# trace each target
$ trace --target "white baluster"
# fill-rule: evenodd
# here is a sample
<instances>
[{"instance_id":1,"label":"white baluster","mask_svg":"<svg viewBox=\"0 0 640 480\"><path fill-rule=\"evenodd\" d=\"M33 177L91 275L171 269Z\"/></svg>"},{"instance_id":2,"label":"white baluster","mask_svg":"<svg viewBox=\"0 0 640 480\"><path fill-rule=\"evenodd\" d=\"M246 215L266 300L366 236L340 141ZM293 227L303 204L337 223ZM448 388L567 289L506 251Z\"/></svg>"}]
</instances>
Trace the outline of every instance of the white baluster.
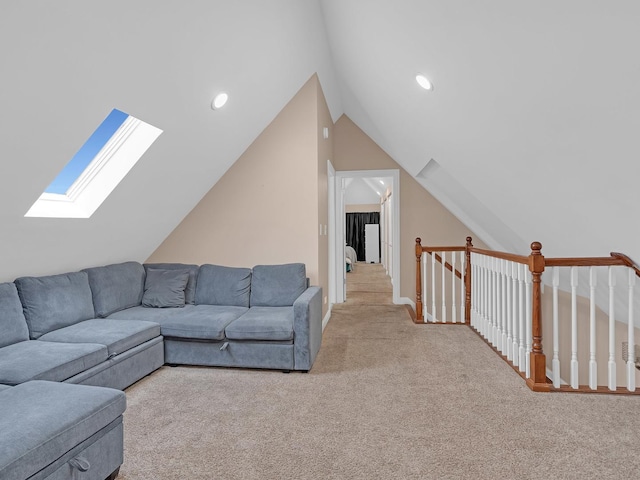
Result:
<instances>
[{"instance_id":1,"label":"white baluster","mask_svg":"<svg viewBox=\"0 0 640 480\"><path fill-rule=\"evenodd\" d=\"M501 318L501 297L500 272L499 274L500 263L500 259L494 259L494 291L493 296L495 304L495 311L494 322L495 326L494 345L499 351L501 342L502 334L500 326Z\"/></svg>"},{"instance_id":2,"label":"white baluster","mask_svg":"<svg viewBox=\"0 0 640 480\"><path fill-rule=\"evenodd\" d=\"M525 295L526 299L525 303L526 341L525 356L526 374L526 378L530 378L530 355L532 348L532 277L531 272L525 269Z\"/></svg>"},{"instance_id":3,"label":"white baluster","mask_svg":"<svg viewBox=\"0 0 640 480\"><path fill-rule=\"evenodd\" d=\"M633 313L634 299L634 288L636 280L635 271L629 267L628 272L628 286L629 290L628 301L628 350L627 373L627 389L630 391L635 391L636 387L635 376L635 325Z\"/></svg>"},{"instance_id":4,"label":"white baluster","mask_svg":"<svg viewBox=\"0 0 640 480\"><path fill-rule=\"evenodd\" d=\"M488 336L489 334L487 330L488 321L488 313L489 311L487 305L487 289L489 285L487 278L487 256L482 255L482 299L482 321L481 326L482 332L482 336L488 340Z\"/></svg>"},{"instance_id":5,"label":"white baluster","mask_svg":"<svg viewBox=\"0 0 640 480\"><path fill-rule=\"evenodd\" d=\"M451 289L452 287L452 311L451 315L453 323L457 323L457 309L456 286L456 252L451 252L452 277Z\"/></svg>"},{"instance_id":6,"label":"white baluster","mask_svg":"<svg viewBox=\"0 0 640 480\"><path fill-rule=\"evenodd\" d=\"M472 287L471 296L471 314L470 312L471 320L471 326L475 329L476 321L476 294L478 287L476 273L475 257L472 254L471 259L470 271ZM462 301L464 302L465 292L466 292L465 288L464 275L463 273L462 290L461 295L463 299ZM462 306L462 311L464 311L464 306Z\"/></svg>"},{"instance_id":7,"label":"white baluster","mask_svg":"<svg viewBox=\"0 0 640 480\"><path fill-rule=\"evenodd\" d=\"M462 276L461 280L460 311L460 322L465 323L466 289L465 279L467 266L466 261L466 254L464 251L460 253L461 270ZM472 275L472 271L468 273Z\"/></svg>"},{"instance_id":8,"label":"white baluster","mask_svg":"<svg viewBox=\"0 0 640 480\"><path fill-rule=\"evenodd\" d=\"M495 259L495 292L494 292L496 304L496 314L495 318L496 330L496 335L494 338L495 345L498 351L502 351L502 295L501 272L501 259Z\"/></svg>"},{"instance_id":9,"label":"white baluster","mask_svg":"<svg viewBox=\"0 0 640 480\"><path fill-rule=\"evenodd\" d=\"M505 343L506 356L509 361L513 361L512 334L512 319L511 315L512 311L512 302L511 277L511 262L504 260L505 276L505 283L506 309L505 313L506 335L504 339Z\"/></svg>"},{"instance_id":10,"label":"white baluster","mask_svg":"<svg viewBox=\"0 0 640 480\"><path fill-rule=\"evenodd\" d=\"M491 322L492 316L492 304L491 300L492 282L492 276L490 268L492 259L489 257L485 257L485 333L484 335L488 342L491 343L491 338L492 326Z\"/></svg>"},{"instance_id":11,"label":"white baluster","mask_svg":"<svg viewBox=\"0 0 640 480\"><path fill-rule=\"evenodd\" d=\"M498 282L497 263L497 259L492 258L492 290L490 299L493 305L492 312L492 318L491 343L495 346L497 346L498 338L500 333L498 327L498 320L499 316L498 307Z\"/></svg>"},{"instance_id":12,"label":"white baluster","mask_svg":"<svg viewBox=\"0 0 640 480\"><path fill-rule=\"evenodd\" d=\"M485 259L484 255L478 255L479 267L480 267L478 272L479 276L479 281L481 289L478 293L480 302L479 309L480 313L479 322L479 330L482 336L486 339L485 323L486 325L486 288L485 265Z\"/></svg>"},{"instance_id":13,"label":"white baluster","mask_svg":"<svg viewBox=\"0 0 640 480\"><path fill-rule=\"evenodd\" d=\"M597 277L595 267L591 266L589 270L590 286L590 342L589 365L589 385L592 390L597 389L597 373L596 350L596 307L595 298L597 282Z\"/></svg>"},{"instance_id":14,"label":"white baluster","mask_svg":"<svg viewBox=\"0 0 640 480\"><path fill-rule=\"evenodd\" d=\"M554 387L559 388L560 386L560 372L559 349L559 324L558 301L559 277L559 267L554 267L552 272L553 298L553 341L552 378Z\"/></svg>"},{"instance_id":15,"label":"white baluster","mask_svg":"<svg viewBox=\"0 0 640 480\"><path fill-rule=\"evenodd\" d=\"M579 366L577 356L578 341L577 324L577 298L578 276L578 272L577 267L571 267L571 333L572 337L571 342L572 347L571 358L571 387L577 389L579 385L578 372Z\"/></svg>"},{"instance_id":16,"label":"white baluster","mask_svg":"<svg viewBox=\"0 0 640 480\"><path fill-rule=\"evenodd\" d=\"M508 311L507 309L506 270L506 260L499 260L500 278L501 302L501 314L500 318L501 324L501 337L499 341L501 345L500 351L505 355L507 348L507 315Z\"/></svg>"},{"instance_id":17,"label":"white baluster","mask_svg":"<svg viewBox=\"0 0 640 480\"><path fill-rule=\"evenodd\" d=\"M422 283L422 298L421 296L424 322L428 322L429 315L428 313L427 306L428 304L426 295L428 291L427 278L427 253L423 252L421 256Z\"/></svg>"},{"instance_id":18,"label":"white baluster","mask_svg":"<svg viewBox=\"0 0 640 480\"><path fill-rule=\"evenodd\" d=\"M520 372L526 372L526 359L525 338L526 334L525 321L525 288L526 266L521 263L518 267L518 288L519 292L518 296L519 310L518 316L519 320L519 343L518 347L519 365Z\"/></svg>"},{"instance_id":19,"label":"white baluster","mask_svg":"<svg viewBox=\"0 0 640 480\"><path fill-rule=\"evenodd\" d=\"M431 252L431 302L433 323L437 321L436 300L436 256L435 252Z\"/></svg>"},{"instance_id":20,"label":"white baluster","mask_svg":"<svg viewBox=\"0 0 640 480\"><path fill-rule=\"evenodd\" d=\"M513 334L512 343L512 355L514 366L519 366L519 359L517 335L518 318L517 313L517 276L518 264L514 262L511 262L512 295L512 323L513 325L512 330Z\"/></svg>"},{"instance_id":21,"label":"white baluster","mask_svg":"<svg viewBox=\"0 0 640 480\"><path fill-rule=\"evenodd\" d=\"M442 324L447 322L446 292L446 270L445 266L446 260L446 252L441 252L441 289L442 287L441 295L442 309L441 316L442 314L441 320Z\"/></svg>"},{"instance_id":22,"label":"white baluster","mask_svg":"<svg viewBox=\"0 0 640 480\"><path fill-rule=\"evenodd\" d=\"M616 348L615 341L615 288L616 282L614 269L610 266L608 270L609 290L609 348L608 371L608 389L615 391L617 388L615 353Z\"/></svg>"},{"instance_id":23,"label":"white baluster","mask_svg":"<svg viewBox=\"0 0 640 480\"><path fill-rule=\"evenodd\" d=\"M495 310L495 289L493 269L494 260L492 256L487 259L487 272L488 276L487 295L487 339L491 345L495 345L495 326L494 321L496 313Z\"/></svg>"}]
</instances>

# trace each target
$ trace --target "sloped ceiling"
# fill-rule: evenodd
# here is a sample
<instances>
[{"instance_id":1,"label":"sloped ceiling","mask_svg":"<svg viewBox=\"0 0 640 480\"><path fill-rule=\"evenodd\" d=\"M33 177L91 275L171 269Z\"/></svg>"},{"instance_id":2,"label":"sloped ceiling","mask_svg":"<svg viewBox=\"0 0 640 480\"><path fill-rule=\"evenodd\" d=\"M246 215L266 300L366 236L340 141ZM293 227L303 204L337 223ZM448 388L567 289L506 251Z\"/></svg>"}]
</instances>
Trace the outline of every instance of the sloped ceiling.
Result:
<instances>
[{"instance_id":1,"label":"sloped ceiling","mask_svg":"<svg viewBox=\"0 0 640 480\"><path fill-rule=\"evenodd\" d=\"M381 179L373 178L348 178L349 182L345 189L345 205L353 205L380 204L381 198L380 192L387 189L379 183ZM391 179L387 180L388 184L392 184Z\"/></svg>"},{"instance_id":2,"label":"sloped ceiling","mask_svg":"<svg viewBox=\"0 0 640 480\"><path fill-rule=\"evenodd\" d=\"M417 0L324 0L323 7L336 69L343 83L345 113L412 175L418 175L431 159L435 159L448 176L456 180L453 188L441 183L447 197L458 203L451 211L461 211L464 222L467 198L477 201L515 234L489 243L495 248L506 246L527 254L530 241L540 240L547 255L605 255L612 250L622 250L640 261L640 227L635 214L639 199L636 160L640 142L640 64L636 50L640 42L640 2L584 0L517 2L506 0L475 1ZM432 92L421 90L413 79L418 71L428 76L435 86Z\"/></svg>"},{"instance_id":3,"label":"sloped ceiling","mask_svg":"<svg viewBox=\"0 0 640 480\"><path fill-rule=\"evenodd\" d=\"M33 0L0 3L0 129L0 169L0 281L20 275L53 273L116 261L145 260L316 71L335 121L344 112L424 186L437 185L434 194L464 221L502 226L491 233L490 245L526 253L530 241L541 240L546 255L599 255L618 249L640 261L640 228L634 217L638 200L636 158L640 141L640 63L636 60L640 37L640 3L630 0L542 0L537 2L420 0L232 0L134 1ZM111 109L118 108L165 131L90 220L24 219L23 214ZM227 107L215 112L209 107L214 94L223 89L231 95ZM436 85L431 93L419 89L413 78L421 71ZM483 222L481 211L492 211L491 221ZM433 158L439 169L424 169Z\"/></svg>"},{"instance_id":4,"label":"sloped ceiling","mask_svg":"<svg viewBox=\"0 0 640 480\"><path fill-rule=\"evenodd\" d=\"M147 0L125 1L32 0L0 3L0 130L0 183L0 280L10 280L20 275L57 273L82 267L132 259L143 261L189 212L313 74L317 72L334 119L341 115L340 97L332 67L320 3L313 1L273 0L214 1L210 0L164 1ZM22 218L26 211L112 108L118 108L165 131L90 220L72 220ZM223 110L213 111L210 107L213 95L223 90L229 93L229 102Z\"/></svg>"}]
</instances>

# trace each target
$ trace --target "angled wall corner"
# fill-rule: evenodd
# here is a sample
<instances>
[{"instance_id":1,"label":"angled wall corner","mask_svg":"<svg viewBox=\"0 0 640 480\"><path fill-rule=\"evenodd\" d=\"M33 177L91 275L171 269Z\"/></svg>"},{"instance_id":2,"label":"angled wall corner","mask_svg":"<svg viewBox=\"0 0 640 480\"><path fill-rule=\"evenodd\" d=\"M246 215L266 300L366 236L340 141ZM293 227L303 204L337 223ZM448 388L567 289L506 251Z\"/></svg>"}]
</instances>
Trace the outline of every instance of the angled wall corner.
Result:
<instances>
[{"instance_id":1,"label":"angled wall corner","mask_svg":"<svg viewBox=\"0 0 640 480\"><path fill-rule=\"evenodd\" d=\"M480 238L486 245L495 250L528 254L528 244L522 239L498 217L467 190L434 159L430 159L424 167L415 177L416 181L431 193L437 200Z\"/></svg>"},{"instance_id":2,"label":"angled wall corner","mask_svg":"<svg viewBox=\"0 0 640 480\"><path fill-rule=\"evenodd\" d=\"M337 170L373 170L400 169L400 296L415 299L415 237L421 237L424 245L463 245L466 237L470 235L476 239L477 235L463 223L394 160L347 116L343 115L335 124L334 133L334 165ZM480 239L473 243L480 247L487 247Z\"/></svg>"},{"instance_id":3,"label":"angled wall corner","mask_svg":"<svg viewBox=\"0 0 640 480\"><path fill-rule=\"evenodd\" d=\"M323 275L320 270L318 224L328 208L319 209L319 182L318 135L322 135L322 129L318 128L317 101L318 80L315 74L293 98L147 260L147 262L180 262L200 264L209 263L231 266L252 267L258 264L304 262L312 284L318 285Z\"/></svg>"}]
</instances>

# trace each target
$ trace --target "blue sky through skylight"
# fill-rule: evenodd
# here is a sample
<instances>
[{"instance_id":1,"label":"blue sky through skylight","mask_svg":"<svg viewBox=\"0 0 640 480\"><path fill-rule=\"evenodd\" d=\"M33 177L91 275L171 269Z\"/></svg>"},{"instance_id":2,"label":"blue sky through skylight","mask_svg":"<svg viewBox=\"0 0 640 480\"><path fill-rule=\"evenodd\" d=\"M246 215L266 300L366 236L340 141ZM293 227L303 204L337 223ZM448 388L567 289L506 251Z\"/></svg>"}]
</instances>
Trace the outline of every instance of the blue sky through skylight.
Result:
<instances>
[{"instance_id":1,"label":"blue sky through skylight","mask_svg":"<svg viewBox=\"0 0 640 480\"><path fill-rule=\"evenodd\" d=\"M73 157L67 164L51 184L46 188L45 192L64 195L75 181L84 171L102 148L109 140L130 115L116 109L113 109L110 113Z\"/></svg>"}]
</instances>

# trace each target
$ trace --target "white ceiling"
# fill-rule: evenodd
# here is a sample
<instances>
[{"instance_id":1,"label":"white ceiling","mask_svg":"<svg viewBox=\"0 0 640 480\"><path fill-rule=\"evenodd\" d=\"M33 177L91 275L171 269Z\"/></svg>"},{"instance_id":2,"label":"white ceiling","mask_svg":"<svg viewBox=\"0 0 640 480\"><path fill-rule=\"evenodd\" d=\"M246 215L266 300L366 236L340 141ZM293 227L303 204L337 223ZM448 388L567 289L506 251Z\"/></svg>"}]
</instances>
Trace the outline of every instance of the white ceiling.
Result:
<instances>
[{"instance_id":1,"label":"white ceiling","mask_svg":"<svg viewBox=\"0 0 640 480\"><path fill-rule=\"evenodd\" d=\"M541 240L547 255L601 255L617 249L640 261L640 228L635 220L640 91L640 67L637 50L640 40L640 1L542 0L536 2L421 0L242 0L124 1L32 0L0 3L0 132L1 173L0 203L1 281L22 274L40 274L129 259L144 260L206 193L312 75L317 72L334 120L344 112L364 131L466 223L484 226L490 245L525 253L531 240ZM23 214L111 109L119 108L165 131L90 220L24 219ZM231 95L224 110L210 110L211 98L222 89ZM426 74L436 86L431 93L420 89L413 79L417 71ZM424 168L434 158L437 168Z\"/></svg>"},{"instance_id":2,"label":"white ceiling","mask_svg":"<svg viewBox=\"0 0 640 480\"><path fill-rule=\"evenodd\" d=\"M439 182L447 197L459 205L447 205L467 223L486 223L475 214L471 198L518 235L498 235L490 244L526 253L530 241L541 240L548 255L602 255L618 248L640 261L640 228L634 218L638 200L636 161L640 139L640 64L636 48L640 43L640 2L585 0L518 2L510 0L475 1L377 0L326 0L322 2L335 65L342 84L344 111L413 176L419 174L431 159L435 159L448 177L455 179L453 187ZM417 71L426 74L436 86L432 92L421 91L413 79Z\"/></svg>"},{"instance_id":3,"label":"white ceiling","mask_svg":"<svg viewBox=\"0 0 640 480\"><path fill-rule=\"evenodd\" d=\"M354 177L345 179L345 190L344 195L345 205L358 205L375 204L379 205L382 197L387 190L391 188L393 182L391 177Z\"/></svg>"}]
</instances>

